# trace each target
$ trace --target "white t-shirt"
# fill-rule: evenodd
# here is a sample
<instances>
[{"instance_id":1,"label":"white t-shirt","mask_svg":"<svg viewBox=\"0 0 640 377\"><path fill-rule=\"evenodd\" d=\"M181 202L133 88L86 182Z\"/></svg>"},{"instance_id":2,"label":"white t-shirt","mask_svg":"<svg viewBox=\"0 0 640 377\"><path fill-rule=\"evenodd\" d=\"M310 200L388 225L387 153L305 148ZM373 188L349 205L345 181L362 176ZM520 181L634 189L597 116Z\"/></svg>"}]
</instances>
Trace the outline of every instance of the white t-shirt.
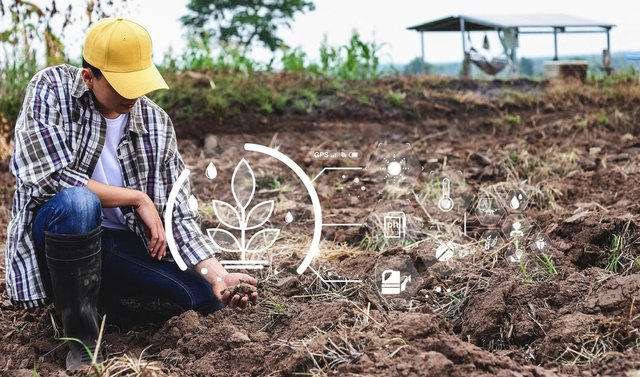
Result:
<instances>
[{"instance_id":1,"label":"white t-shirt","mask_svg":"<svg viewBox=\"0 0 640 377\"><path fill-rule=\"evenodd\" d=\"M107 127L104 146L91 178L98 182L114 186L124 187L120 164L118 158L117 149L122 137L128 121L128 114L120 114L116 119L105 119ZM102 208L103 217L102 226L107 228L118 229L128 229L123 215L120 208Z\"/></svg>"}]
</instances>

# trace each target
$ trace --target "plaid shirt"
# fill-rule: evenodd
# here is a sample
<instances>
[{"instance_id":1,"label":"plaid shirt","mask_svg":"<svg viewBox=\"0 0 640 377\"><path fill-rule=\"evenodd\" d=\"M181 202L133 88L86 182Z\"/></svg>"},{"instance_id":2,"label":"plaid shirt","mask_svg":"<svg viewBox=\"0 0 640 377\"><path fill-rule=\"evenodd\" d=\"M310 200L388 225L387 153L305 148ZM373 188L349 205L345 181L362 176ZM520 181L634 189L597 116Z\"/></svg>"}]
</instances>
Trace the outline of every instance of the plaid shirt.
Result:
<instances>
[{"instance_id":1,"label":"plaid shirt","mask_svg":"<svg viewBox=\"0 0 640 377\"><path fill-rule=\"evenodd\" d=\"M15 127L15 141L10 170L16 177L16 190L13 198L12 217L8 226L8 237L5 258L7 291L13 303L27 307L39 306L47 301L38 266L31 229L34 218L41 205L66 187L87 185L103 148L106 130L106 122L95 106L92 94L82 80L79 68L62 65L46 69L36 74L29 84L21 111ZM176 138L172 122L166 113L148 98L141 97L130 112L128 128L119 144L117 151L125 187L145 192L153 201L161 217L173 185L184 168L184 163L177 149ZM187 182L180 190L174 209L172 226L177 247L183 260L190 267L215 254L215 248L201 230L196 212L189 209L190 186ZM141 238L148 250L150 241L144 230L144 226L132 207L121 207L127 226Z\"/></svg>"}]
</instances>

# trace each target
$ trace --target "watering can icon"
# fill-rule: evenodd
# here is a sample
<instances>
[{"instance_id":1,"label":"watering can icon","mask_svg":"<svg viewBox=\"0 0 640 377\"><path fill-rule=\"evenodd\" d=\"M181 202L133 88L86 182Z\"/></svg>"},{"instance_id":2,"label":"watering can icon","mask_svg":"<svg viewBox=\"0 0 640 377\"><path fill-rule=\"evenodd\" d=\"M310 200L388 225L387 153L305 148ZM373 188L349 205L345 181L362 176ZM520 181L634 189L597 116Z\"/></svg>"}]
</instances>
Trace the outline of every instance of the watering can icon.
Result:
<instances>
[{"instance_id":1,"label":"watering can icon","mask_svg":"<svg viewBox=\"0 0 640 377\"><path fill-rule=\"evenodd\" d=\"M406 276L404 281L400 282L401 278L400 271L392 270L386 270L382 273L381 290L381 294L399 294L404 291L405 291L407 283L411 282L411 276Z\"/></svg>"}]
</instances>

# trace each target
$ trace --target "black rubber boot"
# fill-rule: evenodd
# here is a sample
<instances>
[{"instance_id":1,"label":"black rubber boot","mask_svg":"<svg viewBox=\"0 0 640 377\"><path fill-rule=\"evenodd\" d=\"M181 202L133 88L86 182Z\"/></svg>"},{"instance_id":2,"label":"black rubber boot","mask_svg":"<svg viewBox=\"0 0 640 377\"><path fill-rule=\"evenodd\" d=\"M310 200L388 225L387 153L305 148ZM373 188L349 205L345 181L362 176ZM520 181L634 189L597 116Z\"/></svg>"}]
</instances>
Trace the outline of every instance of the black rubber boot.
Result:
<instances>
[{"instance_id":1,"label":"black rubber boot","mask_svg":"<svg viewBox=\"0 0 640 377\"><path fill-rule=\"evenodd\" d=\"M50 275L55 307L59 314L62 321L65 337L79 339L82 343L75 341L68 341L70 349L66 361L67 370L74 371L91 364L91 357L84 346L94 353L99 332L97 306L101 279L101 227L97 227L86 235L59 235L45 232L45 252ZM99 356L98 361L103 362Z\"/></svg>"}]
</instances>

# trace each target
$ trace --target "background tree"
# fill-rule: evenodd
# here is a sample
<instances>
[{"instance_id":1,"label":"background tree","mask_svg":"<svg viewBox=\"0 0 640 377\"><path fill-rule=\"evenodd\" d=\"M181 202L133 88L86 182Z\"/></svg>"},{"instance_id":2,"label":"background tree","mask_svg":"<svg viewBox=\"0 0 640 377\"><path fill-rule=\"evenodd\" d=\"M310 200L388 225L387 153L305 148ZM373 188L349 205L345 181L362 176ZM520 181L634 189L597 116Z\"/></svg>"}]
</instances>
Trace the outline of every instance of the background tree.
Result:
<instances>
[{"instance_id":1,"label":"background tree","mask_svg":"<svg viewBox=\"0 0 640 377\"><path fill-rule=\"evenodd\" d=\"M405 65L404 70L404 74L411 74L415 75L426 74L433 74L435 71L435 67L428 63L423 61L421 57L417 57L412 59L409 63Z\"/></svg>"},{"instance_id":2,"label":"background tree","mask_svg":"<svg viewBox=\"0 0 640 377\"><path fill-rule=\"evenodd\" d=\"M283 26L289 28L296 13L302 13L315 9L313 2L304 0L190 0L187 6L189 13L181 18L182 24L208 42L211 38L217 38L220 42L238 45L245 51L256 41L272 51L282 46L284 41L276 35L278 29Z\"/></svg>"},{"instance_id":3,"label":"background tree","mask_svg":"<svg viewBox=\"0 0 640 377\"><path fill-rule=\"evenodd\" d=\"M532 76L533 76L534 72L534 63L532 59L526 58L525 59L524 57L520 59L519 64L519 71L521 75Z\"/></svg>"}]
</instances>

